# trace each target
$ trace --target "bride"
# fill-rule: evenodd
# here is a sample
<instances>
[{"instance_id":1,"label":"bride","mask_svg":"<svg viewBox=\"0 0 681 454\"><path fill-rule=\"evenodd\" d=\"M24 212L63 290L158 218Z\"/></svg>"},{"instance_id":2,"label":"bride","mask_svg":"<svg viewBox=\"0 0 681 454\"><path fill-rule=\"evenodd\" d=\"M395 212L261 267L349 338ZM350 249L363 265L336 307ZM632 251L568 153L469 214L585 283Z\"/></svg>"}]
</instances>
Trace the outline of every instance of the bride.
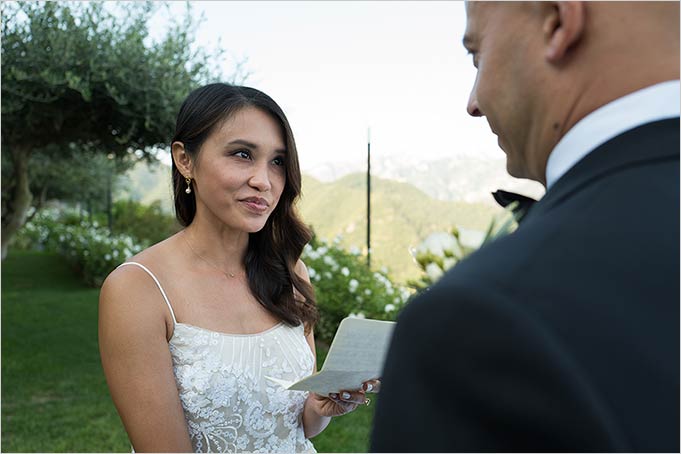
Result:
<instances>
[{"instance_id":1,"label":"bride","mask_svg":"<svg viewBox=\"0 0 681 454\"><path fill-rule=\"evenodd\" d=\"M298 258L311 233L298 218L293 205L300 193L301 178L296 147L288 121L279 106L268 95L251 88L211 83L192 92L181 106L171 147L173 162L172 171L176 216L185 229L133 257L110 274L101 288L99 307L99 343L102 363L111 395L135 451L191 452L315 452L310 439L326 428L331 417L346 414L367 401L365 391L378 390L378 380L365 383L362 390L343 390L328 396L288 391L267 377L294 382L316 371L313 326L318 317L313 291L305 266Z\"/></svg>"}]
</instances>

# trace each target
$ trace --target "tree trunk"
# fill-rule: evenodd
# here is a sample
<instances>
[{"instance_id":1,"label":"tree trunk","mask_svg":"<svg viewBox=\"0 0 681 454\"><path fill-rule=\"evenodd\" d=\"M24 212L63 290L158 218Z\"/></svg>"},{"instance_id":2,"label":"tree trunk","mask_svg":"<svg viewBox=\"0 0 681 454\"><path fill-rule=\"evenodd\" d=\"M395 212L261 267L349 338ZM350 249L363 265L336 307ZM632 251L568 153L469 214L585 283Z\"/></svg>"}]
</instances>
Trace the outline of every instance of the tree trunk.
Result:
<instances>
[{"instance_id":1,"label":"tree trunk","mask_svg":"<svg viewBox=\"0 0 681 454\"><path fill-rule=\"evenodd\" d=\"M1 259L4 260L7 255L9 244L18 231L25 223L28 211L31 205L32 199L29 183L29 166L30 154L28 149L13 147L10 151L10 155L13 162L13 170L15 182L5 219L2 219L1 254Z\"/></svg>"},{"instance_id":2,"label":"tree trunk","mask_svg":"<svg viewBox=\"0 0 681 454\"><path fill-rule=\"evenodd\" d=\"M46 202L47 193L48 189L48 185L47 184L42 187L37 203L34 206L31 215L27 217L25 223L29 222L33 219L35 215L39 213L40 210Z\"/></svg>"}]
</instances>

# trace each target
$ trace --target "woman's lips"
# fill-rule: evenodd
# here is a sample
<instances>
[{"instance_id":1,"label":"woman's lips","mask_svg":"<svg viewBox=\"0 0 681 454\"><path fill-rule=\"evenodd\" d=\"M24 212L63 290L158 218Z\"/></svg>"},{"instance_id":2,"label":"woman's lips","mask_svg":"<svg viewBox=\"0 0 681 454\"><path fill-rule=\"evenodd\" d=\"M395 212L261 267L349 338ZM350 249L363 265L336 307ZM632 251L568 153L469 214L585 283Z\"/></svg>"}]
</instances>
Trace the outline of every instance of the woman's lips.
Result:
<instances>
[{"instance_id":1,"label":"woman's lips","mask_svg":"<svg viewBox=\"0 0 681 454\"><path fill-rule=\"evenodd\" d=\"M267 201L261 198L249 198L241 200L241 203L249 210L256 213L260 214L266 212L269 207Z\"/></svg>"}]
</instances>

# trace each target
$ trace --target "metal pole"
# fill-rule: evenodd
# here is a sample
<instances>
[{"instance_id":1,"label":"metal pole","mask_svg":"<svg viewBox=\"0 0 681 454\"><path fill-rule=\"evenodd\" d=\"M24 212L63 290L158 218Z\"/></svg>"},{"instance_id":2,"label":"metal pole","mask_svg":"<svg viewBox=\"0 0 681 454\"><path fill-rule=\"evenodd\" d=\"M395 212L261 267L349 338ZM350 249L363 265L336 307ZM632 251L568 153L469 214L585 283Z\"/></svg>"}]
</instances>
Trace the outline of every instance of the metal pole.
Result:
<instances>
[{"instance_id":1,"label":"metal pole","mask_svg":"<svg viewBox=\"0 0 681 454\"><path fill-rule=\"evenodd\" d=\"M111 235L113 232L113 227L112 204L112 171L110 164L107 176L107 184L106 205L108 228Z\"/></svg>"},{"instance_id":2,"label":"metal pole","mask_svg":"<svg viewBox=\"0 0 681 454\"><path fill-rule=\"evenodd\" d=\"M367 141L367 265L370 269L371 265L371 172L370 168L371 164L370 152L371 144L370 128L368 128Z\"/></svg>"},{"instance_id":3,"label":"metal pole","mask_svg":"<svg viewBox=\"0 0 681 454\"><path fill-rule=\"evenodd\" d=\"M106 202L106 206L108 226L110 234L113 234L113 226L112 203L112 184L115 162L113 161L114 155L110 153L107 157L108 157L107 187Z\"/></svg>"}]
</instances>

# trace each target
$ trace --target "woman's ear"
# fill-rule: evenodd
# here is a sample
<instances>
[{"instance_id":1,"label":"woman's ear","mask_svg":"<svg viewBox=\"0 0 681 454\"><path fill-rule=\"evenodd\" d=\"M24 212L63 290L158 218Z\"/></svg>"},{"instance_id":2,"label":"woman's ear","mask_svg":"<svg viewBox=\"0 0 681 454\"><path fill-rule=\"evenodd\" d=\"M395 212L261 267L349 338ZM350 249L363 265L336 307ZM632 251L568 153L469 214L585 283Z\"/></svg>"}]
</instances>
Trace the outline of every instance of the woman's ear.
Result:
<instances>
[{"instance_id":1,"label":"woman's ear","mask_svg":"<svg viewBox=\"0 0 681 454\"><path fill-rule=\"evenodd\" d=\"M545 56L550 63L557 64L565 57L569 49L579 41L582 37L584 30L586 18L585 6L583 2L575 1L561 1L551 3L544 21L543 29L545 40L547 44Z\"/></svg>"},{"instance_id":2,"label":"woman's ear","mask_svg":"<svg viewBox=\"0 0 681 454\"><path fill-rule=\"evenodd\" d=\"M183 142L173 142L171 146L171 151L173 160L180 173L186 178L193 178L193 162L191 158L185 148Z\"/></svg>"}]
</instances>

